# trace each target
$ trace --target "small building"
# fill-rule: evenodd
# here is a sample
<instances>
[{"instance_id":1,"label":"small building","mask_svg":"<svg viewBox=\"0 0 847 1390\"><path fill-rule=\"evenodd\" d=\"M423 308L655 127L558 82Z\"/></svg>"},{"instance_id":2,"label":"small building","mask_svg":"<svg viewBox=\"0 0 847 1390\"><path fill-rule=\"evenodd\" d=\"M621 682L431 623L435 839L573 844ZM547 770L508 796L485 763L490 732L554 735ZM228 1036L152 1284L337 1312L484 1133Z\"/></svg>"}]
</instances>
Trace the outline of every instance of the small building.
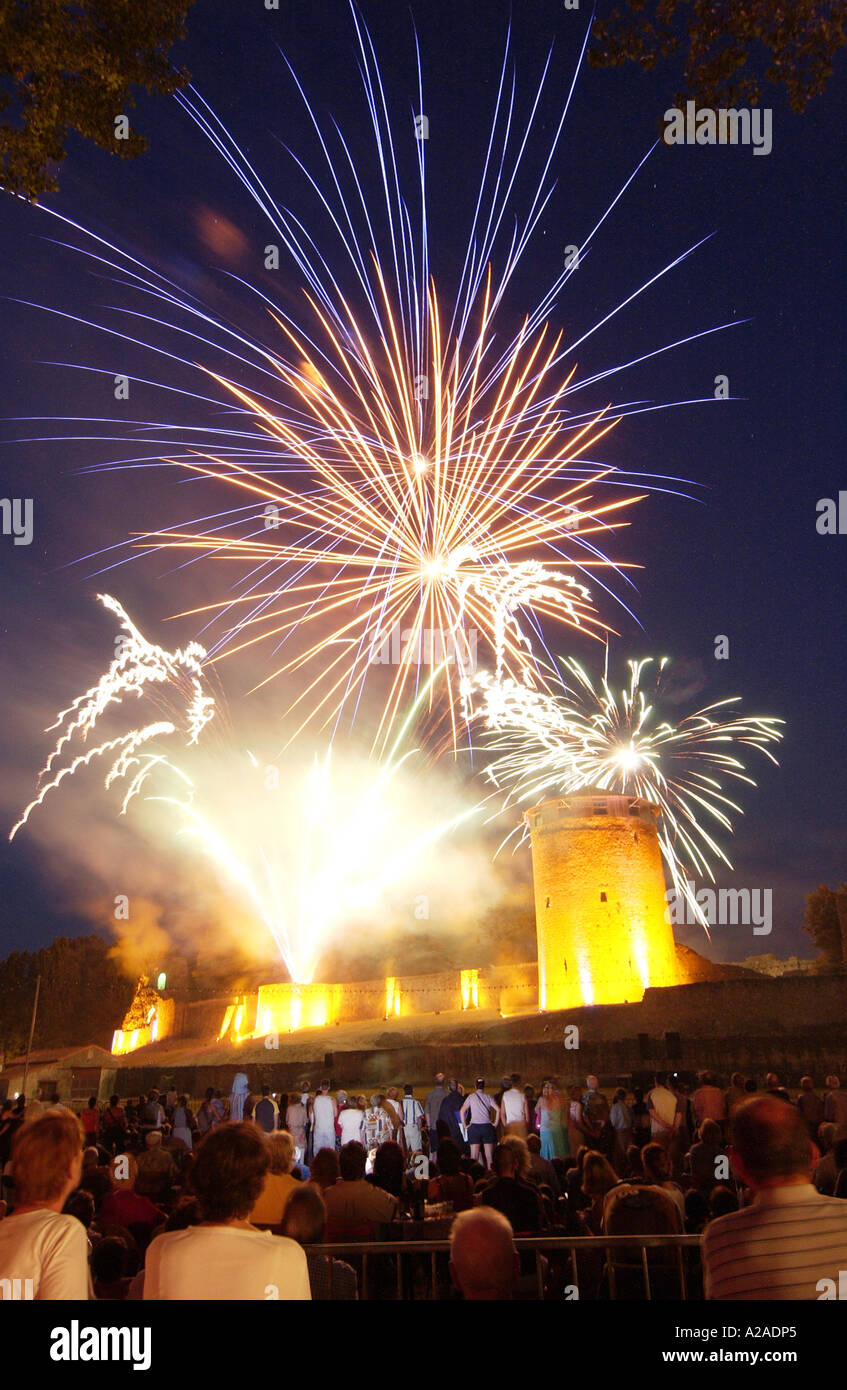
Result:
<instances>
[{"instance_id":1,"label":"small building","mask_svg":"<svg viewBox=\"0 0 847 1390\"><path fill-rule=\"evenodd\" d=\"M26 1088L26 1099L33 1099L40 1089L43 1100L48 1100L57 1093L63 1103L76 1110L81 1109L92 1095L100 1100L108 1099L116 1071L114 1059L109 1052L95 1044L83 1046L35 1050L30 1053L28 1071L26 1056L8 1059L0 1074L0 1098L15 1098L23 1091L25 1070L27 1071Z\"/></svg>"}]
</instances>

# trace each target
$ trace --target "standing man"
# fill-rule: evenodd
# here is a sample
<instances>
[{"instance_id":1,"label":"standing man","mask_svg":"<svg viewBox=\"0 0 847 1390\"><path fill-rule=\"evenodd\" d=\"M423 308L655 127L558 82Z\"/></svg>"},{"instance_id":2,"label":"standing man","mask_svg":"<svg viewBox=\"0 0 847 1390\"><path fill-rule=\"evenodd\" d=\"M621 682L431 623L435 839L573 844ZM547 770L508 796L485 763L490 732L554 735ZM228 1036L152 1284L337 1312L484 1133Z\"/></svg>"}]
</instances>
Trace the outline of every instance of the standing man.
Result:
<instances>
[{"instance_id":1,"label":"standing man","mask_svg":"<svg viewBox=\"0 0 847 1390\"><path fill-rule=\"evenodd\" d=\"M413 1096L413 1086L407 1083L404 1087L404 1097L402 1102L403 1128L406 1152L410 1154L422 1151L421 1122L424 1116L424 1110L422 1104Z\"/></svg>"},{"instance_id":2,"label":"standing man","mask_svg":"<svg viewBox=\"0 0 847 1390\"><path fill-rule=\"evenodd\" d=\"M841 1085L839 1078L833 1074L826 1078L826 1088L827 1092L824 1102L824 1119L828 1122L834 1123L838 1129L844 1129L847 1134L847 1091Z\"/></svg>"},{"instance_id":3,"label":"standing man","mask_svg":"<svg viewBox=\"0 0 847 1390\"><path fill-rule=\"evenodd\" d=\"M279 1112L279 1107L271 1095L269 1086L265 1085L262 1089L262 1094L254 1109L253 1118L258 1127L266 1133L274 1132L278 1128Z\"/></svg>"},{"instance_id":4,"label":"standing man","mask_svg":"<svg viewBox=\"0 0 847 1390\"><path fill-rule=\"evenodd\" d=\"M427 1095L424 1102L424 1112L426 1128L428 1132L430 1155L435 1159L438 1143L438 1132L437 1127L441 1106L448 1093L445 1083L445 1075L440 1072L436 1074L434 1087Z\"/></svg>"},{"instance_id":5,"label":"standing man","mask_svg":"<svg viewBox=\"0 0 847 1390\"><path fill-rule=\"evenodd\" d=\"M720 1126L723 1133L723 1126L726 1115L726 1104L724 1096L715 1084L713 1074L709 1071L702 1071L700 1078L700 1085L691 1098L691 1102L697 1129L701 1128L705 1120L713 1120Z\"/></svg>"},{"instance_id":6,"label":"standing man","mask_svg":"<svg viewBox=\"0 0 847 1390\"><path fill-rule=\"evenodd\" d=\"M448 1089L439 1113L439 1121L446 1131L450 1138L454 1140L462 1154L467 1154L467 1143L461 1129L460 1122L460 1114L464 1101L459 1089L459 1084L457 1080L451 1079L448 1084Z\"/></svg>"},{"instance_id":7,"label":"standing man","mask_svg":"<svg viewBox=\"0 0 847 1390\"><path fill-rule=\"evenodd\" d=\"M485 1091L485 1080L481 1078L476 1080L476 1089L464 1102L459 1113L459 1118L467 1128L471 1157L475 1161L479 1161L481 1149L484 1149L486 1166L492 1168L494 1147L496 1143L496 1132L494 1122L497 1116L497 1107L491 1097Z\"/></svg>"},{"instance_id":8,"label":"standing man","mask_svg":"<svg viewBox=\"0 0 847 1390\"><path fill-rule=\"evenodd\" d=\"M591 1146L606 1157L611 1159L614 1138L610 1120L610 1109L606 1095L599 1090L599 1079L594 1075L589 1075L586 1079L586 1090L582 1098L583 1114L583 1124Z\"/></svg>"},{"instance_id":9,"label":"standing man","mask_svg":"<svg viewBox=\"0 0 847 1390\"><path fill-rule=\"evenodd\" d=\"M651 1141L658 1143L667 1150L679 1126L680 1116L677 1097L667 1086L667 1074L658 1072L655 1076L655 1085L647 1097L647 1101L651 1125Z\"/></svg>"},{"instance_id":10,"label":"standing man","mask_svg":"<svg viewBox=\"0 0 847 1390\"><path fill-rule=\"evenodd\" d=\"M514 1135L525 1140L528 1136L530 1121L527 1100L520 1083L520 1076L514 1076L509 1081L507 1086L503 1091L499 1111L499 1119L502 1137Z\"/></svg>"},{"instance_id":11,"label":"standing man","mask_svg":"<svg viewBox=\"0 0 847 1390\"><path fill-rule=\"evenodd\" d=\"M797 1107L809 1129L811 1139L815 1142L817 1141L819 1125L824 1121L824 1102L815 1092L813 1079L805 1075L801 1080L801 1090L796 1103Z\"/></svg>"}]
</instances>

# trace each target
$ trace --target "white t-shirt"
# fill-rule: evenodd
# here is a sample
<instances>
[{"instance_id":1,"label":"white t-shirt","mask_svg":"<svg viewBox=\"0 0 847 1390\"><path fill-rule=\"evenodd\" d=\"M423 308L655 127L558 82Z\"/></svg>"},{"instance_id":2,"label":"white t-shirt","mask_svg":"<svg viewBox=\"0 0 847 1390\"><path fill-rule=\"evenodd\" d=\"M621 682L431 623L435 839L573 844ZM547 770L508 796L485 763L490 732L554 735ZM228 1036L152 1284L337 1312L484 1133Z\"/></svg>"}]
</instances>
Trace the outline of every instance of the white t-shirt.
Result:
<instances>
[{"instance_id":1,"label":"white t-shirt","mask_svg":"<svg viewBox=\"0 0 847 1390\"><path fill-rule=\"evenodd\" d=\"M515 1087L511 1087L503 1092L502 1099L502 1108L506 1124L510 1124L525 1121L524 1109L525 1103L525 1095Z\"/></svg>"},{"instance_id":2,"label":"white t-shirt","mask_svg":"<svg viewBox=\"0 0 847 1390\"><path fill-rule=\"evenodd\" d=\"M75 1217L44 1209L8 1217L0 1223L0 1280L20 1280L20 1293L13 1284L11 1288L0 1282L0 1299L18 1297L24 1299L28 1296L40 1301L87 1300L91 1295L88 1265L89 1246L85 1228Z\"/></svg>"},{"instance_id":3,"label":"white t-shirt","mask_svg":"<svg viewBox=\"0 0 847 1390\"><path fill-rule=\"evenodd\" d=\"M165 1233L155 1238L148 1248L145 1265L144 1300L208 1300L212 1301L311 1300L310 1283L305 1252L295 1241L268 1232L230 1226L197 1226L181 1231Z\"/></svg>"},{"instance_id":4,"label":"white t-shirt","mask_svg":"<svg viewBox=\"0 0 847 1390\"><path fill-rule=\"evenodd\" d=\"M341 1112L339 1118L341 1129L341 1143L345 1144L352 1141L361 1142L364 1119L364 1112L355 1107Z\"/></svg>"}]
</instances>

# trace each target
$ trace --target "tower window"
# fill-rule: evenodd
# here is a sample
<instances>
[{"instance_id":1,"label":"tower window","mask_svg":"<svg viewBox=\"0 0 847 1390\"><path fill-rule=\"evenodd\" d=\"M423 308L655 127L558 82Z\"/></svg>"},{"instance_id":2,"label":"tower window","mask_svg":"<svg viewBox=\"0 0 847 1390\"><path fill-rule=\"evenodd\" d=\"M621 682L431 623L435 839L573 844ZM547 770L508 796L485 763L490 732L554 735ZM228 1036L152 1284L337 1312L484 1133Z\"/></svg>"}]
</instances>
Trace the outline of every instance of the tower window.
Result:
<instances>
[{"instance_id":1,"label":"tower window","mask_svg":"<svg viewBox=\"0 0 847 1390\"><path fill-rule=\"evenodd\" d=\"M548 896L545 903L545 907L549 909L552 905L552 900L550 896Z\"/></svg>"},{"instance_id":2,"label":"tower window","mask_svg":"<svg viewBox=\"0 0 847 1390\"><path fill-rule=\"evenodd\" d=\"M600 903L607 903L607 895L605 891L600 891Z\"/></svg>"}]
</instances>

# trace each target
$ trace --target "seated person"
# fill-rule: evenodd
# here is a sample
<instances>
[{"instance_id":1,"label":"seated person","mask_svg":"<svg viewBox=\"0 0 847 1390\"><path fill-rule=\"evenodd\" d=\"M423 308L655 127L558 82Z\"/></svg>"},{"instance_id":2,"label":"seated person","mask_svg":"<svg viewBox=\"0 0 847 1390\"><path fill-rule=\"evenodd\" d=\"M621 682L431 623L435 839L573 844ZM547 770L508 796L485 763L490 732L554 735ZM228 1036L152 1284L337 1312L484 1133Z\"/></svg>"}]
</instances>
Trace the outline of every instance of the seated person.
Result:
<instances>
[{"instance_id":1,"label":"seated person","mask_svg":"<svg viewBox=\"0 0 847 1390\"><path fill-rule=\"evenodd\" d=\"M305 1246L323 1244L326 1225L326 1206L318 1188L308 1184L300 1184L288 1199L282 1224L282 1234ZM358 1298L357 1276L355 1270L345 1262L307 1249L306 1253L312 1300L354 1300Z\"/></svg>"}]
</instances>

